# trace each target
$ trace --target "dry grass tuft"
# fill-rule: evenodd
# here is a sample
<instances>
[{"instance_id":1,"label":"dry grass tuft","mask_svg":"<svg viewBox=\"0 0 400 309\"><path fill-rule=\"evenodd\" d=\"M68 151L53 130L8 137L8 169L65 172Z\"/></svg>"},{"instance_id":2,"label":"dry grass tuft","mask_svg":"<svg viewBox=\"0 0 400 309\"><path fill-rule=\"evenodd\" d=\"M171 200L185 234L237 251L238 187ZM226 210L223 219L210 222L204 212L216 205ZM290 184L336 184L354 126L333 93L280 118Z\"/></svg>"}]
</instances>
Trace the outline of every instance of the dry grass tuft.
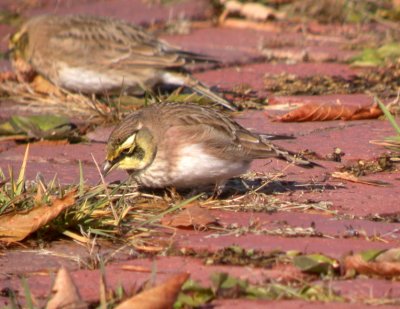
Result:
<instances>
[{"instance_id":1,"label":"dry grass tuft","mask_svg":"<svg viewBox=\"0 0 400 309\"><path fill-rule=\"evenodd\" d=\"M109 113L111 108L95 99L91 99L81 94L74 94L64 90L61 90L57 93L44 94L36 91L27 83L23 83L11 80L0 82L0 101L12 101L16 103L21 111L27 111L35 113L47 114L55 114L69 116L74 115L74 117L83 119L92 120L103 117Z\"/></svg>"}]
</instances>

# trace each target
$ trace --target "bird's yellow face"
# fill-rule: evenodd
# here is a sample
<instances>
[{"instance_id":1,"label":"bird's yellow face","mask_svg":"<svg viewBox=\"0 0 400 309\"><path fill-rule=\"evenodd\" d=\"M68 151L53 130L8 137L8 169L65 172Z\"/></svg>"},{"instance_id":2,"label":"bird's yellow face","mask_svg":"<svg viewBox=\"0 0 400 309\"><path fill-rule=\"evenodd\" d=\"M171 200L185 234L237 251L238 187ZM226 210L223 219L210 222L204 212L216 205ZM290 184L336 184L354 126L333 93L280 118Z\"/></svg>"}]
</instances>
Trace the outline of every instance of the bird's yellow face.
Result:
<instances>
[{"instance_id":1,"label":"bird's yellow face","mask_svg":"<svg viewBox=\"0 0 400 309\"><path fill-rule=\"evenodd\" d=\"M119 137L114 135L118 135L118 131L113 133L107 147L107 156L106 161L103 167L103 171L106 175L112 170L116 168L122 169L134 172L138 172L149 166L153 161L157 151L157 149L154 138L150 131L146 128L142 128L133 133L123 141L119 143Z\"/></svg>"},{"instance_id":2,"label":"bird's yellow face","mask_svg":"<svg viewBox=\"0 0 400 309\"><path fill-rule=\"evenodd\" d=\"M13 59L19 58L26 59L27 59L27 53L29 41L29 39L27 31L25 28L21 28L20 30L16 32L10 37L9 44L9 53L12 55Z\"/></svg>"}]
</instances>

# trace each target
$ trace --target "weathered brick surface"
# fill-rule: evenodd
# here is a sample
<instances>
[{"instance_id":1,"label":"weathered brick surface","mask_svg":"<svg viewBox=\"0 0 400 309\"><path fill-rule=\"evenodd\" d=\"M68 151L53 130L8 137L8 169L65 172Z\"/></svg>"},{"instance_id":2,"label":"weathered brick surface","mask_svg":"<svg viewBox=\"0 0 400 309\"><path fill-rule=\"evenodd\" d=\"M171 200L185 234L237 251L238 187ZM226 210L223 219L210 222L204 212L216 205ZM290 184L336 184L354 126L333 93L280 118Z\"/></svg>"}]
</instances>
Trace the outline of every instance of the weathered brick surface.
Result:
<instances>
[{"instance_id":1,"label":"weathered brick surface","mask_svg":"<svg viewBox=\"0 0 400 309\"><path fill-rule=\"evenodd\" d=\"M347 77L356 73L356 71L342 64L332 63L309 63L288 64L280 63L276 64L272 63L258 63L254 64L244 65L218 69L194 74L199 79L210 85L214 85L217 80L217 85L223 89L230 89L233 87L243 85L248 85L253 89L259 91L265 89L265 84L264 80L267 74L277 75L283 73L295 74L301 77L316 75L341 75Z\"/></svg>"},{"instance_id":2,"label":"weathered brick surface","mask_svg":"<svg viewBox=\"0 0 400 309\"><path fill-rule=\"evenodd\" d=\"M181 16L185 16L192 19L204 18L209 15L210 5L205 1L186 1L178 2L165 6L159 4L135 0L93 0L87 1L71 0L55 2L51 0L41 0L30 3L16 3L13 1L5 0L4 9L18 10L25 17L41 14L58 14L62 15L69 14L87 14L105 16L111 16L127 20L131 22L148 24L154 22L161 21L165 21L171 18L177 18Z\"/></svg>"},{"instance_id":3,"label":"weathered brick surface","mask_svg":"<svg viewBox=\"0 0 400 309\"><path fill-rule=\"evenodd\" d=\"M305 238L292 238L276 236L248 234L239 236L232 235L224 236L213 236L212 233L204 234L200 234L195 232L183 231L178 231L176 238L179 246L199 250L208 250L215 251L233 245L237 245L247 249L254 249L266 251L277 250L296 250L307 253L312 253L319 252L335 258L339 258L345 254L353 251L358 252L368 249L378 249L391 248L399 243L396 240L391 243L375 242L371 243L369 240L361 239L338 239L303 237Z\"/></svg>"},{"instance_id":4,"label":"weathered brick surface","mask_svg":"<svg viewBox=\"0 0 400 309\"><path fill-rule=\"evenodd\" d=\"M111 287L122 285L128 293L135 291L139 285L145 283L152 275L152 269L158 269L157 274L153 279L156 283L160 283L176 273L187 272L191 273L191 278L205 284L210 284L210 274L217 272L225 272L253 283L262 282L266 280L283 280L281 278L296 280L293 276L296 272L289 268L264 269L257 269L250 267L220 266L204 266L201 261L190 258L173 257L169 258L160 257L152 260L139 260L120 262L109 266L106 270L106 284ZM398 291L399 283L373 279L359 279L351 281L338 281L331 284L332 291L339 291L343 297L347 297L354 302L371 299L386 297L390 294L395 298L399 298ZM98 270L93 271L85 270L77 270L70 273L84 300L89 301L97 301L99 293L100 274ZM51 277L55 275L53 270L43 270L39 273L25 273L32 293L38 302L43 302L49 294L51 283ZM236 301L222 300L214 304L232 304L233 308L235 303L261 304L272 307L278 302L235 300ZM0 288L9 287L19 289L19 280L15 277L0 282ZM284 301L285 308L302 308L306 303L299 301ZM344 304L344 308L363 308L356 305ZM311 308L320 308L318 303L311 303ZM3 297L0 301L7 301Z\"/></svg>"},{"instance_id":5,"label":"weathered brick surface","mask_svg":"<svg viewBox=\"0 0 400 309\"><path fill-rule=\"evenodd\" d=\"M327 210L305 210L300 207L271 213L256 213L249 204L245 212L218 210L211 211L219 220L222 227L248 231L239 235L231 231L225 235L219 235L214 231L178 230L170 241L174 248L216 251L231 245L239 245L247 249L270 250L298 250L304 253L320 253L339 259L350 252L399 247L398 223L371 222L367 216L399 213L400 177L396 165L393 170L365 176L369 179L388 182L389 186L380 187L348 182L331 178L330 174L346 165L353 164L359 160L374 160L388 151L369 142L393 135L394 131L387 121L380 120L285 123L272 121L273 116L284 113L284 105L309 102L332 103L338 101L350 105L370 105L373 99L365 94L305 96L278 96L266 92L264 82L266 74L274 75L288 73L303 77L317 75L339 75L346 78L361 71L343 63L358 51L349 50L349 39L362 31L364 40L368 39L371 32L381 29L375 24L359 28L349 25L321 25L314 23L298 26L271 21L265 31L224 27L213 27L209 24L197 25L188 35L162 35L163 39L184 49L211 55L222 61L221 67L204 66L192 68L195 76L210 86L228 90L243 84L250 85L260 97L267 97L271 106L261 111L245 111L235 115L238 122L255 132L294 135L295 140L275 141L279 145L295 151L309 149L322 158L331 153L334 147L340 147L345 154L341 163L322 160L316 160L324 167L307 170L274 159L254 161L250 170L272 176L282 172L283 176L272 181L262 191L268 197L290 202L305 203L322 201L331 203ZM13 288L22 296L23 289L18 276L26 276L34 296L42 303L49 293L52 276L61 265L67 266L86 301L97 301L99 296L99 270L89 270L92 257L86 248L66 240L52 243L43 249L3 248L0 257L0 289ZM137 258L137 253L126 248L115 254L106 268L107 284L112 289L121 284L130 292L152 277L151 270L156 269L156 281L161 282L173 274L184 271L190 272L192 277L207 285L212 272L224 271L255 283L301 274L291 266L276 266L270 269L234 266L207 265L200 259L180 257ZM111 128L100 127L89 134L90 143L70 145L51 143L31 143L26 175L28 179L34 179L39 171L48 181L56 175L62 184L77 183L79 179L79 160L83 164L84 177L88 184L97 184L100 178L91 154L100 165L104 158L106 141ZM143 24L166 20L183 14L190 19L206 19L210 14L210 5L203 1L180 1L167 6L127 0L99 1L71 1L40 1L22 11L23 16L52 12L59 14L80 13L108 15ZM220 300L213 303L219 308L352 308L365 308L364 300L374 298L399 299L399 283L383 279L359 278L332 282L332 287L352 303L311 303L303 301L282 301ZM0 144L0 168L7 174L9 166L18 174L26 146L3 140ZM100 243L99 255L106 257L119 248L118 244ZM301 236L291 237L287 234L292 230L304 231L313 227L320 237ZM0 120L15 113L11 102L0 104ZM126 179L126 172L113 172L106 180ZM0 36L5 36L12 31L13 27L0 25ZM14 1L4 1L0 6L5 8L15 6ZM141 266L143 271L123 270L128 266ZM9 69L9 63L2 59L0 70ZM0 41L1 51L6 49L6 41ZM0 297L0 304L7 303L7 297ZM256 223L257 231L247 230ZM279 231L286 231L284 235L279 235Z\"/></svg>"},{"instance_id":6,"label":"weathered brick surface","mask_svg":"<svg viewBox=\"0 0 400 309\"><path fill-rule=\"evenodd\" d=\"M313 37L306 34L302 34L295 29L289 29L275 25L275 30L272 26L269 31L263 31L251 29L234 29L227 27L212 28L210 27L195 28L189 35L169 35L164 37L167 41L187 49L205 53L212 55L226 63L237 61L238 62L248 61L262 57L282 59L291 62L296 62L304 60L321 62L322 61L345 61L356 54L355 52L341 48L347 41L342 39L338 40L336 36Z\"/></svg>"}]
</instances>

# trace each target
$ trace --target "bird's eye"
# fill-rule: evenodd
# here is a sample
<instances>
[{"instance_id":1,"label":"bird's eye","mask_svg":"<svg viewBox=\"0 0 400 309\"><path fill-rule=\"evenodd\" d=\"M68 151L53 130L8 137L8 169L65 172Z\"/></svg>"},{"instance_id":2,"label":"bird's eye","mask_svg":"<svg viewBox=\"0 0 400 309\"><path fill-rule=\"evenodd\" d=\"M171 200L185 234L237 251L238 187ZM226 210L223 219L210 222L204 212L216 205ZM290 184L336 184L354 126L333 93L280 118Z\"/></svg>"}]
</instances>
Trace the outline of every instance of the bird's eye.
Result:
<instances>
[{"instance_id":1,"label":"bird's eye","mask_svg":"<svg viewBox=\"0 0 400 309\"><path fill-rule=\"evenodd\" d=\"M125 156L131 153L131 149L130 148L126 148L122 150L120 154L122 155L126 155Z\"/></svg>"}]
</instances>

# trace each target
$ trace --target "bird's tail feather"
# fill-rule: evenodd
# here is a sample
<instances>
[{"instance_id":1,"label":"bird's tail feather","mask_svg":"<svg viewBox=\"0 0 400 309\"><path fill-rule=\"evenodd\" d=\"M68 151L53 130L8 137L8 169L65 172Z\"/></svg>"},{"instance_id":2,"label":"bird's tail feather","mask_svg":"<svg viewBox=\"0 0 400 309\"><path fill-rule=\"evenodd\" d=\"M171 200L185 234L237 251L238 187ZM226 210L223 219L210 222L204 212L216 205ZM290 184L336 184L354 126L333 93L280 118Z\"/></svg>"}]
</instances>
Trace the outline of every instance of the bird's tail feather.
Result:
<instances>
[{"instance_id":1,"label":"bird's tail feather","mask_svg":"<svg viewBox=\"0 0 400 309\"><path fill-rule=\"evenodd\" d=\"M189 51L175 50L174 52L179 54L181 57L190 62L190 61L195 62L205 62L209 63L216 64L220 63L220 61L216 59L211 56L205 54L190 52Z\"/></svg>"},{"instance_id":2,"label":"bird's tail feather","mask_svg":"<svg viewBox=\"0 0 400 309\"><path fill-rule=\"evenodd\" d=\"M233 111L237 111L237 108L234 106L229 102L223 98L213 92L206 86L196 79L190 76L188 76L186 85L190 88L194 90L196 92L204 96L205 96L219 104Z\"/></svg>"},{"instance_id":3,"label":"bird's tail feather","mask_svg":"<svg viewBox=\"0 0 400 309\"><path fill-rule=\"evenodd\" d=\"M260 137L261 139L265 141L278 140L292 140L297 138L292 135L276 134L271 134L257 133Z\"/></svg>"}]
</instances>

